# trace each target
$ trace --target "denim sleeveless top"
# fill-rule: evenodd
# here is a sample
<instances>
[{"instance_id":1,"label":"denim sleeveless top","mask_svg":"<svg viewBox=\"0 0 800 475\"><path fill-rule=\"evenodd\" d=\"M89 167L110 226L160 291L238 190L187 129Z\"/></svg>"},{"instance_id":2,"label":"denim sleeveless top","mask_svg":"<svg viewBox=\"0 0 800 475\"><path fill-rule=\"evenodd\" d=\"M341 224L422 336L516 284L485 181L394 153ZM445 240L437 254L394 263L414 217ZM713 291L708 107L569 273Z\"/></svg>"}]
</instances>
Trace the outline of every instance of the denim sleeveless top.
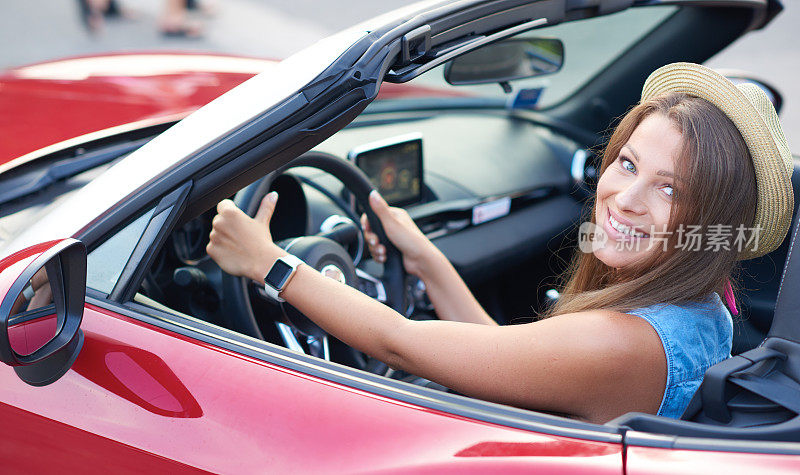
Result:
<instances>
[{"instance_id":1,"label":"denim sleeveless top","mask_svg":"<svg viewBox=\"0 0 800 475\"><path fill-rule=\"evenodd\" d=\"M704 302L685 302L678 304L658 304L626 312L646 320L656 331L662 343L667 361L667 378L665 391L657 415L675 418L680 417L698 388L707 369L730 356L732 344L733 325L729 311L722 302L718 294L714 293Z\"/></svg>"}]
</instances>

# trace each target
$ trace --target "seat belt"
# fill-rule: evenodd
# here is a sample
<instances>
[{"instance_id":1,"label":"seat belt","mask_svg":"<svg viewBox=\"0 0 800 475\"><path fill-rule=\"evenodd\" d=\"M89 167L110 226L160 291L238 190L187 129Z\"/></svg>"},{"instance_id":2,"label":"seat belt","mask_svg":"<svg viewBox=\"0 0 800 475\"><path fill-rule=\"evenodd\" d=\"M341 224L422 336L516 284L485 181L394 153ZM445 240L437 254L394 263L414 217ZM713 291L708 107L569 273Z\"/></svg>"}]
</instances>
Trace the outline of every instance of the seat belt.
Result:
<instances>
[{"instance_id":1,"label":"seat belt","mask_svg":"<svg viewBox=\"0 0 800 475\"><path fill-rule=\"evenodd\" d=\"M739 386L758 396L765 398L797 414L800 414L800 398L797 397L800 392L800 385L792 379L780 372L774 372L767 377L754 375L750 373L744 373L740 376L734 376L729 379L730 382Z\"/></svg>"},{"instance_id":2,"label":"seat belt","mask_svg":"<svg viewBox=\"0 0 800 475\"><path fill-rule=\"evenodd\" d=\"M773 321L767 336L776 337L795 342L800 343L800 319L798 315L800 307L800 294L797 290L800 286L800 256L795 253L795 247L800 245L796 238L800 232L800 211L794 219L792 234L784 268L779 287Z\"/></svg>"}]
</instances>

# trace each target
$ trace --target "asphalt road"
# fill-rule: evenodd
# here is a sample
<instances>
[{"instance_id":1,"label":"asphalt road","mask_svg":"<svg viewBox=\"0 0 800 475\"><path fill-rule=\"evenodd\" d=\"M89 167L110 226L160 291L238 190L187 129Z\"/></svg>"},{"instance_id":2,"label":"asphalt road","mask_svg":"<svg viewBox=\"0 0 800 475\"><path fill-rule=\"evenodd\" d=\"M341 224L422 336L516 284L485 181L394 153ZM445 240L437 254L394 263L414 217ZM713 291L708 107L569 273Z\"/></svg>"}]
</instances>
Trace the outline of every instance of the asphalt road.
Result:
<instances>
[{"instance_id":1,"label":"asphalt road","mask_svg":"<svg viewBox=\"0 0 800 475\"><path fill-rule=\"evenodd\" d=\"M356 22L413 2L406 0L216 0L217 14L210 18L199 18L207 25L203 39L167 38L159 34L157 24L163 0L117 0L136 13L136 20L116 20L108 22L102 33L89 35L80 22L77 0L0 0L4 14L0 16L0 68L4 68L68 56L123 50L190 50L213 51L262 57L283 58L313 43L319 39ZM751 71L772 84L783 93L785 106L781 116L790 146L796 154L800 154L800 80L800 53L795 43L797 39L796 29L800 22L800 7L795 0L783 0L787 8L765 30L750 33L707 62L710 66Z\"/></svg>"}]
</instances>

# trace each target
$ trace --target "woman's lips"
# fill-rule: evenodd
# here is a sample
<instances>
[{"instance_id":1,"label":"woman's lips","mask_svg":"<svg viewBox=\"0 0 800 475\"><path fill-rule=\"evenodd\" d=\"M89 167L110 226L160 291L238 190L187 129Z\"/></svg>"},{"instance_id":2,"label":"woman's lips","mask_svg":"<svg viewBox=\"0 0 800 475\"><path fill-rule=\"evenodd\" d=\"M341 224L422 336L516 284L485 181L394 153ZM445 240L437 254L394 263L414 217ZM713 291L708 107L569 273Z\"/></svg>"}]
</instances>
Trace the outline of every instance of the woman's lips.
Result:
<instances>
[{"instance_id":1,"label":"woman's lips","mask_svg":"<svg viewBox=\"0 0 800 475\"><path fill-rule=\"evenodd\" d=\"M615 229L612 225L610 221L611 215L610 209L608 207L606 210L606 216L603 224L603 228L613 239L618 240L628 240L645 239L650 237L647 233L641 233L645 235L644 237L634 236L619 231ZM620 222L620 220L615 217L614 219Z\"/></svg>"}]
</instances>

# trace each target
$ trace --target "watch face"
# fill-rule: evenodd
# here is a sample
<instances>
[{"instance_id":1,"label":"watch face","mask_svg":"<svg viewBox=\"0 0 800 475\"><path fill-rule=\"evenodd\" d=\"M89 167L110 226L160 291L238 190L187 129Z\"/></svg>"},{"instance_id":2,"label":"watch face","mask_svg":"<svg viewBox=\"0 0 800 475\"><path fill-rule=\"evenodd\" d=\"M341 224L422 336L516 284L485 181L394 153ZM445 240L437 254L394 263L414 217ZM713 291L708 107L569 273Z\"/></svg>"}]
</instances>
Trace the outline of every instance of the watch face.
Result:
<instances>
[{"instance_id":1,"label":"watch face","mask_svg":"<svg viewBox=\"0 0 800 475\"><path fill-rule=\"evenodd\" d=\"M274 264L265 278L265 283L274 288L280 290L286 282L286 281L291 274L293 268L289 265L279 259Z\"/></svg>"}]
</instances>

